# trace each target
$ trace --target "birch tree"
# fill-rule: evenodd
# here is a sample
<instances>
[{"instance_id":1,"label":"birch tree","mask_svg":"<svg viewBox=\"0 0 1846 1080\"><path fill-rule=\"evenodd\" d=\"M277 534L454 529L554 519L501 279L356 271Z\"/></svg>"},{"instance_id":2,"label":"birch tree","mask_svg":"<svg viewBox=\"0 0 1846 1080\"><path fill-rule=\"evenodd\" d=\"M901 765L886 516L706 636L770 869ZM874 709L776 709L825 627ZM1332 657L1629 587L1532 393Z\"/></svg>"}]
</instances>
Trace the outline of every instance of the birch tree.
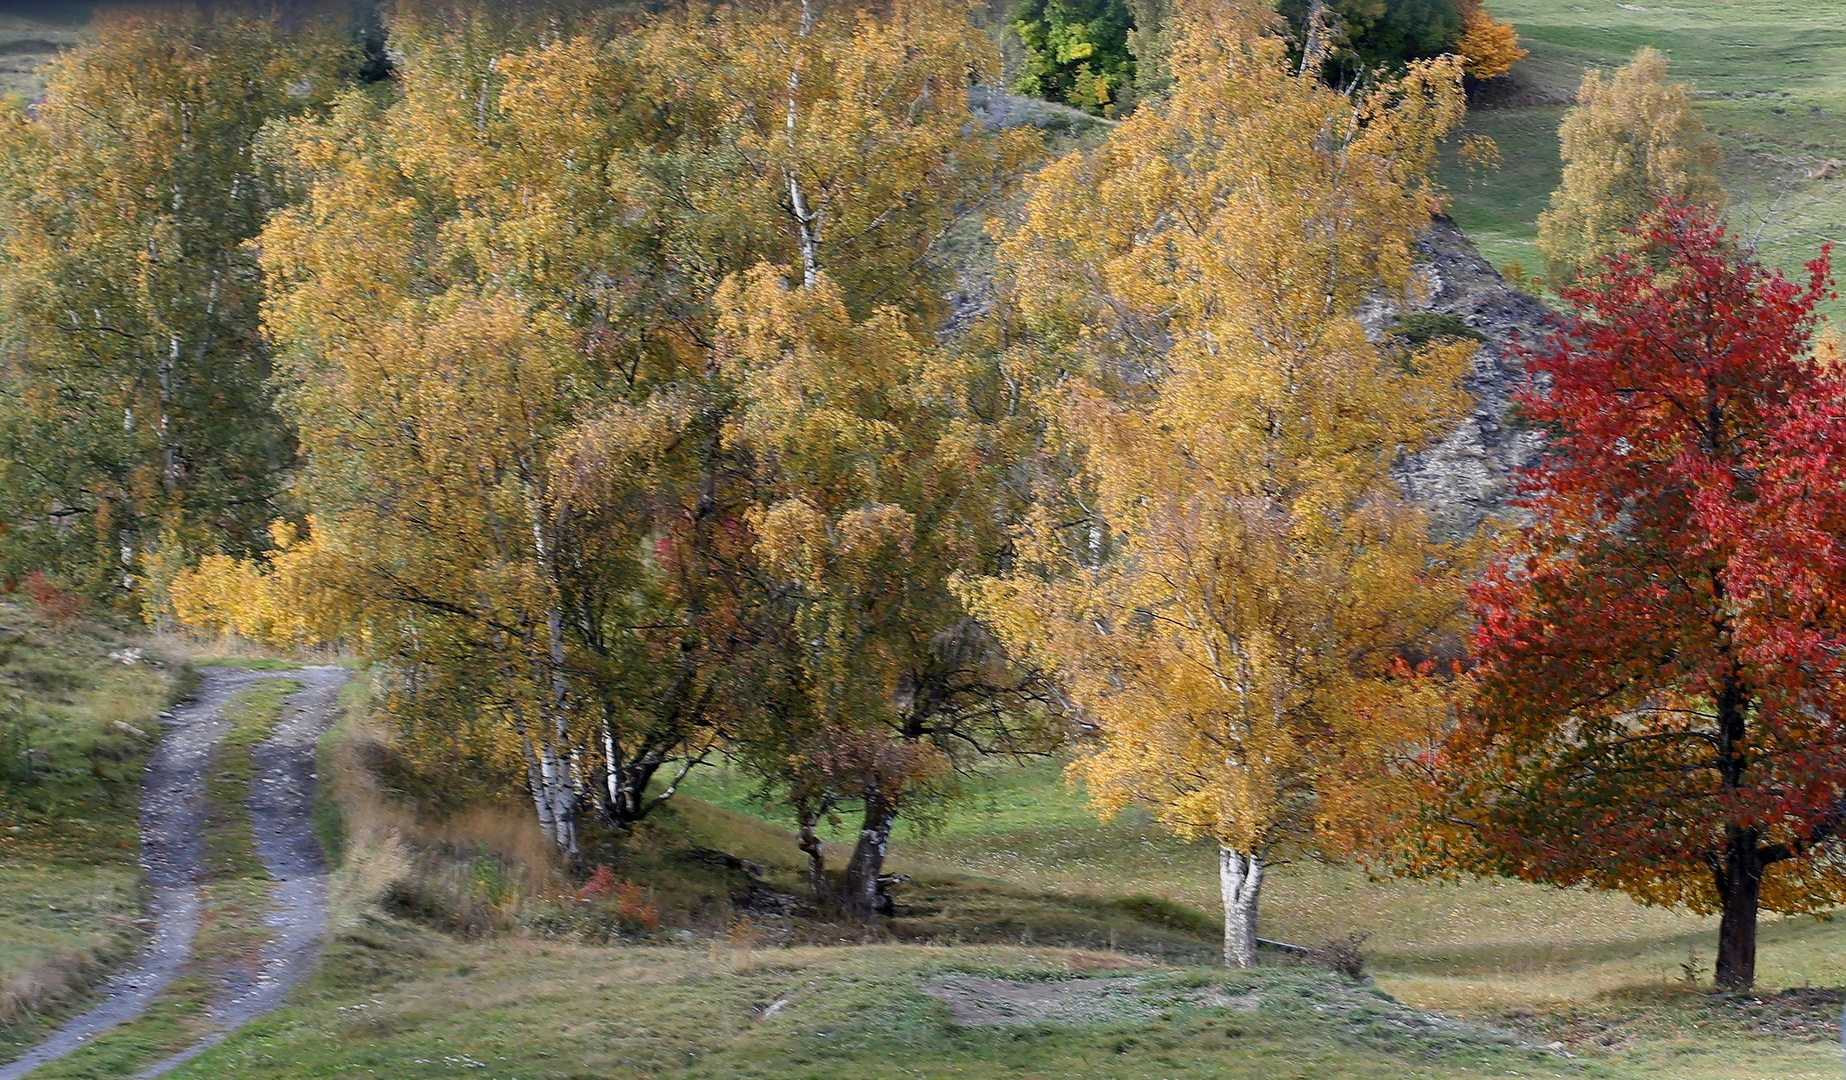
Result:
<instances>
[{"instance_id":1,"label":"birch tree","mask_svg":"<svg viewBox=\"0 0 1846 1080\"><path fill-rule=\"evenodd\" d=\"M1630 63L1609 73L1594 68L1584 73L1575 106L1566 113L1560 131L1563 180L1539 218L1537 243L1554 284L1565 287L1598 265L1602 257L1633 249L1635 229L1662 199L1720 208L1727 196L1712 174L1722 154L1693 110L1689 90L1683 83L1666 83L1667 59L1652 48L1642 48Z\"/></svg>"},{"instance_id":2,"label":"birch tree","mask_svg":"<svg viewBox=\"0 0 1846 1080\"><path fill-rule=\"evenodd\" d=\"M114 8L97 15L94 39L55 62L43 100L27 111L7 107L0 119L0 332L5 342L5 403L0 420L0 512L9 527L0 543L10 573L40 565L59 569L84 589L133 607L156 598L167 574L204 553L261 551L292 452L291 435L271 406L268 351L258 332L258 281L249 241L284 196L257 145L266 123L320 107L340 88L352 65L339 21L308 10L288 22L259 12L152 5Z\"/></svg>"},{"instance_id":3,"label":"birch tree","mask_svg":"<svg viewBox=\"0 0 1846 1080\"><path fill-rule=\"evenodd\" d=\"M1255 963L1258 903L1267 868L1281 850L1315 846L1343 765L1389 742L1404 655L1455 631L1465 550L1431 541L1423 514L1400 497L1389 475L1395 460L1450 429L1466 403L1457 386L1472 346L1449 343L1400 358L1367 341L1354 312L1374 289L1407 289L1413 238L1436 203L1428 173L1440 138L1462 115L1460 72L1453 58L1413 65L1402 79L1352 98L1294 70L1270 16L1255 5L1192 0L1175 14L1172 97L1125 120L1097 149L1060 160L1036 177L1020 221L1005 230L1000 250L1014 308L1031 335L1017 350L1033 359L1055 449L1068 449L1079 475L1048 494L1022 533L1013 570L968 584L968 596L1012 650L1057 672L1068 701L1097 732L1096 744L1071 766L1105 816L1141 804L1180 835L1218 843L1227 964Z\"/></svg>"},{"instance_id":4,"label":"birch tree","mask_svg":"<svg viewBox=\"0 0 1846 1080\"><path fill-rule=\"evenodd\" d=\"M1042 750L1045 735L1034 719L1036 681L1007 664L995 642L974 624L948 584L952 573L982 566L1004 546L1006 433L981 410L978 365L914 332L898 310L885 307L858 323L849 318L839 289L823 271L811 285L790 286L786 270L764 266L726 282L718 295L719 361L737 388L739 405L724 439L754 465L756 498L747 513L762 574L771 582L770 609L786 622L801 707L776 719L784 728L752 751L790 791L817 893L866 918L886 907L880 880L898 814L941 786L958 766L984 753ZM816 827L821 816L844 803L862 809L861 825L837 894L831 889Z\"/></svg>"},{"instance_id":5,"label":"birch tree","mask_svg":"<svg viewBox=\"0 0 1846 1080\"><path fill-rule=\"evenodd\" d=\"M585 512L585 497L620 487L597 467L671 444L681 413L631 396L636 382L675 364L672 342L656 342L619 283L641 271L623 247L638 231L623 220L638 204L612 195L611 182L637 129L618 112L627 70L614 46L588 33L534 29L538 42L501 53L479 47L481 29L467 12L421 10L392 28L402 48L401 97L387 107L353 94L327 123L298 126L290 139L292 158L311 194L303 206L274 218L262 239L271 290L265 323L284 348L285 407L299 421L308 468L299 493L316 515L314 542L349 555L310 584L340 597L373 653L396 663L407 726L432 712L456 729L487 731L503 765L524 776L541 829L563 849L574 853L578 807L593 801L613 824L630 823L649 810L648 782L667 762L696 759L701 717L684 680L645 661L661 644L638 627L674 626L672 600L647 582L648 521ZM581 453L584 424L601 419L600 432L625 440L592 460ZM620 423L625 407L646 423Z\"/></svg>"},{"instance_id":6,"label":"birch tree","mask_svg":"<svg viewBox=\"0 0 1846 1080\"><path fill-rule=\"evenodd\" d=\"M787 493L786 447L738 435L789 404L763 394L727 357L720 287L758 264L800 265L799 282L855 314L876 312L883 342L916 335L942 316L942 271L931 256L940 233L1001 189L1031 145L1025 135L990 136L971 121L965 79L992 51L962 11L922 2L895 6L880 18L810 6L727 7L641 19L618 35L597 18L533 20L507 28L504 17L436 4L407 7L391 30L401 63L395 100L350 95L327 122L295 126L288 143L307 201L273 220L261 243L272 294L265 323L285 348L285 405L304 430L303 500L316 517L298 565L311 566L316 544L355 556L318 579L403 680L406 726L434 708L455 728L495 731L504 765L524 772L541 825L567 850L576 806L593 798L611 824L631 823L660 801L716 733L766 730L756 720L778 701L806 701L788 607L764 574L751 514ZM448 416L462 402L411 389L432 378L467 388L479 417Z\"/></svg>"}]
</instances>

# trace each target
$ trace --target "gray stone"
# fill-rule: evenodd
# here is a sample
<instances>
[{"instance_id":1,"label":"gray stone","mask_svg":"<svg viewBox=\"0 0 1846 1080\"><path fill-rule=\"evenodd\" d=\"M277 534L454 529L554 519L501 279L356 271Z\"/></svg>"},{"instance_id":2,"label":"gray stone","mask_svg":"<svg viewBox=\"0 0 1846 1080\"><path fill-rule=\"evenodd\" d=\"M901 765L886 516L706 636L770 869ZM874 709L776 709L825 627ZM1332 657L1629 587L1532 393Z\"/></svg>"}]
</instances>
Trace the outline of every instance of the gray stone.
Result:
<instances>
[{"instance_id":1,"label":"gray stone","mask_svg":"<svg viewBox=\"0 0 1846 1080\"><path fill-rule=\"evenodd\" d=\"M1463 383L1475 400L1469 416L1445 440L1402 462L1395 473L1404 490L1429 508L1437 535L1450 538L1470 532L1506 509L1515 469L1531 460L1540 446L1537 433L1520 428L1513 415L1511 394L1526 378L1514 344L1538 347L1549 334L1550 309L1537 299L1508 285L1452 221L1443 216L1419 239L1418 288L1408 311L1445 314L1457 317L1485 338L1474 358L1474 371ZM1379 336L1403 313L1393 301L1377 297L1360 316L1369 334Z\"/></svg>"}]
</instances>

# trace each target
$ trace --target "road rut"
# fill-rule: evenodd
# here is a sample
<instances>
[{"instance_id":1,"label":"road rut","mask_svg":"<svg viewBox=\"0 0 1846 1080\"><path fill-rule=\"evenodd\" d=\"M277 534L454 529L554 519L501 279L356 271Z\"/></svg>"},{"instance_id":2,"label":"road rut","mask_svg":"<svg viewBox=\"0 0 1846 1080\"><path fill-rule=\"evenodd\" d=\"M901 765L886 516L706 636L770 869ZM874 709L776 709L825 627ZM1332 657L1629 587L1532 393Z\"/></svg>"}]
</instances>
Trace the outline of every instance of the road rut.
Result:
<instances>
[{"instance_id":1,"label":"road rut","mask_svg":"<svg viewBox=\"0 0 1846 1080\"><path fill-rule=\"evenodd\" d=\"M205 816L205 773L219 742L231 727L223 708L240 691L264 679L293 678L304 688L288 698L272 734L252 751L255 770L249 801L259 856L271 878L270 940L264 945L257 970L248 977L228 977L215 989L211 1017L213 1032L198 1044L139 1075L157 1077L214 1046L243 1024L278 1006L288 990L312 969L325 925L327 873L312 827L316 742L337 715L337 695L350 674L341 667L313 666L291 671L261 672L229 668L206 668L198 693L164 717L164 732L144 774L141 823L143 865L152 891L149 915L155 926L148 946L133 968L106 981L102 1003L59 1028L46 1041L0 1069L0 1080L17 1080L38 1067L69 1054L116 1025L139 1017L185 966L202 919L199 887L204 879L201 832Z\"/></svg>"}]
</instances>

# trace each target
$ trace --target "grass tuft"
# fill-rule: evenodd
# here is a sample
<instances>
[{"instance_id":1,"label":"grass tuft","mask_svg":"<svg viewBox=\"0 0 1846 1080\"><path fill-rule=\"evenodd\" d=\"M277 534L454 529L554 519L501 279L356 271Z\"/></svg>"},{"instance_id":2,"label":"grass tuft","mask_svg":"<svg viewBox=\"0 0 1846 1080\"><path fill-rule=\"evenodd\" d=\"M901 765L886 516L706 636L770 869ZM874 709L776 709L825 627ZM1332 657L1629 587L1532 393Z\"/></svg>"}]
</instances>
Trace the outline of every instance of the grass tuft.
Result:
<instances>
[{"instance_id":1,"label":"grass tuft","mask_svg":"<svg viewBox=\"0 0 1846 1080\"><path fill-rule=\"evenodd\" d=\"M138 856L138 793L141 774L159 731L158 712L189 689L188 670L152 653L126 651L123 639L104 625L79 621L54 626L24 604L0 600L0 801L0 1060L14 1056L37 1040L53 1022L86 1006L93 985L137 951L144 935L136 922L143 904Z\"/></svg>"}]
</instances>

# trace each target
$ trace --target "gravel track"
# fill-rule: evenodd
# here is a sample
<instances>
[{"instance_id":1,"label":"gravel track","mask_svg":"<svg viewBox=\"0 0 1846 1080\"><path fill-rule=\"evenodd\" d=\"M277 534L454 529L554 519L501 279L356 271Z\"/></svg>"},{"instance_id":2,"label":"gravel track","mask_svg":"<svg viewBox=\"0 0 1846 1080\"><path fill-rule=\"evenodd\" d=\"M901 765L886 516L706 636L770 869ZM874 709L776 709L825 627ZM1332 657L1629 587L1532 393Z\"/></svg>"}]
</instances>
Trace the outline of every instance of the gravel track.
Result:
<instances>
[{"instance_id":1,"label":"gravel track","mask_svg":"<svg viewBox=\"0 0 1846 1080\"><path fill-rule=\"evenodd\" d=\"M315 666L292 671L264 672L215 667L204 669L198 693L163 718L165 730L144 774L141 818L142 860L152 894L149 915L155 928L137 966L106 981L101 1004L59 1028L45 1042L0 1069L0 1080L16 1080L38 1067L70 1053L113 1026L139 1017L185 965L202 918L198 888L203 879L201 831L205 815L205 771L230 724L223 716L224 707L239 691L265 679L293 678L305 687L289 698L271 736L253 750L255 770L249 801L260 857L272 880L269 941L263 948L257 970L247 978L229 977L217 988L211 1012L214 1031L200 1043L140 1074L157 1077L212 1047L246 1022L276 1007L289 989L312 969L325 923L327 872L312 827L316 742L336 717L337 694L350 674L341 667Z\"/></svg>"}]
</instances>

